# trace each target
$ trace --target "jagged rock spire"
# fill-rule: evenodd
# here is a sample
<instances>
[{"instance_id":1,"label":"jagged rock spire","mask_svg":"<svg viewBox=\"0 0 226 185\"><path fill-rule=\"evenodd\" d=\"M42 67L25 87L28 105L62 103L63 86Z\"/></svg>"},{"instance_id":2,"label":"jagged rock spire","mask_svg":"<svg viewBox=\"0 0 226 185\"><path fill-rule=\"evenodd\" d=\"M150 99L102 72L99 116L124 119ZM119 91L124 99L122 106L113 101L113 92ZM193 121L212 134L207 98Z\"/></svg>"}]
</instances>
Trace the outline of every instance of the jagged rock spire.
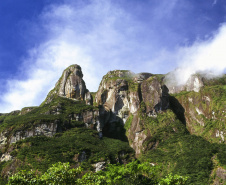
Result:
<instances>
[{"instance_id":1,"label":"jagged rock spire","mask_svg":"<svg viewBox=\"0 0 226 185\"><path fill-rule=\"evenodd\" d=\"M61 78L59 80L56 85L60 84L58 95L68 97L66 98L84 99L86 91L86 87L85 83L83 79L83 74L80 66L75 64L70 66L66 69L64 71Z\"/></svg>"},{"instance_id":2,"label":"jagged rock spire","mask_svg":"<svg viewBox=\"0 0 226 185\"><path fill-rule=\"evenodd\" d=\"M56 84L54 89L49 94L47 97L46 103L47 103L52 100L52 95L56 94L63 97L76 99L79 100L85 100L87 104L92 104L92 97L90 93L86 87L86 85L83 79L83 75L82 70L80 66L76 64L74 64L65 69L62 75Z\"/></svg>"}]
</instances>

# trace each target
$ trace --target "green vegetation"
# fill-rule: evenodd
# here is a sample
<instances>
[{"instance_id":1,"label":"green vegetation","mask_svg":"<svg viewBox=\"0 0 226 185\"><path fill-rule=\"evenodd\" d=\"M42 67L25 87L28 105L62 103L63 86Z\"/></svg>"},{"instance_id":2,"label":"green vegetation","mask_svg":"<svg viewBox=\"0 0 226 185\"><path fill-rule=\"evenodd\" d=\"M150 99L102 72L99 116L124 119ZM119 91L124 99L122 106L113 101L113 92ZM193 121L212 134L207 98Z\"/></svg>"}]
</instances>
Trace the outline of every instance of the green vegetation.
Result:
<instances>
[{"instance_id":1,"label":"green vegetation","mask_svg":"<svg viewBox=\"0 0 226 185\"><path fill-rule=\"evenodd\" d=\"M69 162L75 164L82 162L80 159L83 152L85 156L85 159L82 164L88 168L92 168L91 164L101 161L110 161L111 163L115 163L119 160L129 159L129 157L133 158L133 150L129 146L127 142L123 142L119 140L108 138L99 139L97 131L89 129L83 128L73 128L63 133L59 133L52 137L41 136L37 137L31 137L24 140L21 140L11 146L12 151L10 154L18 160L21 161L21 165L18 165L17 170L24 170L31 169L40 171L44 172L51 165L57 162ZM123 155L119 154L123 153Z\"/></svg>"},{"instance_id":2,"label":"green vegetation","mask_svg":"<svg viewBox=\"0 0 226 185\"><path fill-rule=\"evenodd\" d=\"M157 114L149 115L146 114L146 107L144 102L141 102L139 113L140 125L144 131L146 136L147 136L142 145L143 148L142 153L138 158L143 162L150 162L161 166L161 172L158 174L160 179L168 174L184 176L188 177L186 184L210 184L214 178L210 176L213 170L219 167L226 168L226 149L225 144L218 144L209 142L202 137L190 134L187 129L185 124L179 120L172 110L162 111ZM184 92L176 96L183 97L180 101L183 101L187 95L192 94L197 96L193 97L199 98L195 92ZM219 128L219 120L212 120L212 127L207 123L206 127L211 127ZM222 94L221 88L216 90L214 86L215 93L219 93L220 98L215 98L219 100L223 100L225 95ZM131 115L125 125L126 130L130 128L133 118ZM213 161L214 155L218 162L215 166ZM222 104L218 107L225 106L225 104ZM183 104L187 106L188 101ZM214 104L221 103L216 101ZM189 105L191 106L198 106L197 105ZM213 123L217 124L215 127Z\"/></svg>"},{"instance_id":3,"label":"green vegetation","mask_svg":"<svg viewBox=\"0 0 226 185\"><path fill-rule=\"evenodd\" d=\"M12 131L22 130L32 128L36 125L40 124L41 123L50 123L56 120L58 120L62 125L60 126L65 127L64 123L68 123L70 128L71 117L69 115L81 113L88 110L96 110L97 108L90 105L86 105L85 102L81 101L77 101L57 96L57 97L52 100L49 104L44 104L41 106L37 107L33 107L31 111L25 114L17 115L19 114L13 115L4 115L0 116L0 131L2 131L6 129L10 129Z\"/></svg>"},{"instance_id":4,"label":"green vegetation","mask_svg":"<svg viewBox=\"0 0 226 185\"><path fill-rule=\"evenodd\" d=\"M115 71L111 71L106 74L103 78L102 81L105 80L103 81L108 82L110 80L115 81L119 79L130 80L132 79L133 75L133 73L131 71L127 70L113 70Z\"/></svg>"},{"instance_id":5,"label":"green vegetation","mask_svg":"<svg viewBox=\"0 0 226 185\"><path fill-rule=\"evenodd\" d=\"M162 82L163 81L165 76L167 75L164 74L154 74L154 76L156 76L159 82Z\"/></svg>"},{"instance_id":6,"label":"green vegetation","mask_svg":"<svg viewBox=\"0 0 226 185\"><path fill-rule=\"evenodd\" d=\"M226 85L226 75L223 75L223 76L215 78L209 78L211 79L203 78L202 80L204 81L204 85L207 86L223 85Z\"/></svg>"},{"instance_id":7,"label":"green vegetation","mask_svg":"<svg viewBox=\"0 0 226 185\"><path fill-rule=\"evenodd\" d=\"M185 110L185 115L187 119L187 123L193 128L192 133L203 137L209 141L217 143L222 142L222 137L216 137L216 132L226 132L226 125L225 127L226 120L226 89L221 85L215 85L213 86L205 86L198 92L183 92L174 95L177 100L181 103Z\"/></svg>"},{"instance_id":8,"label":"green vegetation","mask_svg":"<svg viewBox=\"0 0 226 185\"><path fill-rule=\"evenodd\" d=\"M142 126L144 130L145 129L148 134L152 136L152 138L149 142L160 140L162 141L168 138L169 134L179 133L185 134L188 133L185 126L181 123L173 112L173 111L169 109L167 111L159 112L156 116L150 116L150 117L145 113L143 113L142 107L145 108L142 105L139 114L139 116L142 122ZM148 142L145 143L148 144Z\"/></svg>"},{"instance_id":9,"label":"green vegetation","mask_svg":"<svg viewBox=\"0 0 226 185\"><path fill-rule=\"evenodd\" d=\"M21 171L9 178L8 185L17 185L24 184L22 185L39 184L55 184L70 185L74 184L93 185L93 184L98 185L106 185L108 184L113 185L117 184L124 185L129 185L133 184L140 185L153 185L157 184L166 185L183 185L187 181L187 177L183 177L178 175L174 175L170 174L164 178L158 180L158 176L156 175L160 170L158 166L153 166L148 163L138 163L138 161L134 161L124 166L122 165L113 165L109 164L105 171L100 171L96 173L92 172L88 172L84 173L83 169L81 167L75 168L70 168L69 163L56 163L51 167L43 174L37 174L33 171Z\"/></svg>"},{"instance_id":10,"label":"green vegetation","mask_svg":"<svg viewBox=\"0 0 226 185\"><path fill-rule=\"evenodd\" d=\"M158 164L163 166L163 174L166 174L170 172L174 174L178 174L183 176L185 175L189 177L188 184L209 184L209 177L213 168L213 164L211 159L218 151L216 145L210 143L202 138L198 136L187 134L188 135L177 134L172 135L165 141L160 143L156 149L148 151L143 157L142 155L142 160L147 160Z\"/></svg>"},{"instance_id":11,"label":"green vegetation","mask_svg":"<svg viewBox=\"0 0 226 185\"><path fill-rule=\"evenodd\" d=\"M127 132L128 130L131 126L133 118L133 116L131 113L130 115L126 121L125 126L124 124L124 128L126 129Z\"/></svg>"},{"instance_id":12,"label":"green vegetation","mask_svg":"<svg viewBox=\"0 0 226 185\"><path fill-rule=\"evenodd\" d=\"M171 99L178 102L175 103L181 103L182 107L173 107L177 113L181 114L179 117L185 112L186 120L187 121L186 125L178 120L174 113L169 110L159 113L155 116L148 117L145 113L145 105L142 101L139 114L142 121L142 126L146 133L147 138L143 144L144 149L142 156L140 156L140 161L148 161L162 166L161 176L163 176L170 173L184 176L188 176L187 184L211 184L215 177L211 174L215 169L220 168L226 169L226 144L216 144L224 141L221 136L216 137L216 130L221 131L225 133L226 129L225 125L226 121L225 117L226 103L226 90L224 85L210 85L202 88L199 93L195 92L189 92L185 91L174 95ZM192 133L197 135L191 135L186 128L186 126L190 129L192 128ZM213 159L218 162L213 163Z\"/></svg>"},{"instance_id":13,"label":"green vegetation","mask_svg":"<svg viewBox=\"0 0 226 185\"><path fill-rule=\"evenodd\" d=\"M133 73L127 70L114 70L116 71L111 71L106 75L103 77L102 81L106 83L112 82L113 80L113 82L117 80L126 80L126 81L128 84L128 90L131 92L137 92L139 88L139 84L135 82L134 81L133 79L134 75Z\"/></svg>"},{"instance_id":14,"label":"green vegetation","mask_svg":"<svg viewBox=\"0 0 226 185\"><path fill-rule=\"evenodd\" d=\"M212 157L217 156L218 163L218 167L226 167L226 149L225 144L219 144L211 143L207 141L200 136L192 135L188 132L184 124L183 124L178 120L174 120L172 111L168 111L160 114L155 118L145 118L145 129L148 136L143 145L144 149L143 154L138 158L143 162L147 161L156 164L160 165L162 170L160 176L164 176L170 173L179 175L184 176L188 176L187 184L210 184L211 182L210 176L213 169L217 167L213 165ZM169 121L171 117L172 122Z\"/></svg>"},{"instance_id":15,"label":"green vegetation","mask_svg":"<svg viewBox=\"0 0 226 185\"><path fill-rule=\"evenodd\" d=\"M153 80L157 80L157 81L161 83L159 84L163 84L163 81L164 75L158 74L159 75L154 75L148 78L147 80L149 83L153 81Z\"/></svg>"},{"instance_id":16,"label":"green vegetation","mask_svg":"<svg viewBox=\"0 0 226 185\"><path fill-rule=\"evenodd\" d=\"M133 80L129 80L128 83L129 91L132 92L138 92L139 88L139 83L134 82Z\"/></svg>"}]
</instances>

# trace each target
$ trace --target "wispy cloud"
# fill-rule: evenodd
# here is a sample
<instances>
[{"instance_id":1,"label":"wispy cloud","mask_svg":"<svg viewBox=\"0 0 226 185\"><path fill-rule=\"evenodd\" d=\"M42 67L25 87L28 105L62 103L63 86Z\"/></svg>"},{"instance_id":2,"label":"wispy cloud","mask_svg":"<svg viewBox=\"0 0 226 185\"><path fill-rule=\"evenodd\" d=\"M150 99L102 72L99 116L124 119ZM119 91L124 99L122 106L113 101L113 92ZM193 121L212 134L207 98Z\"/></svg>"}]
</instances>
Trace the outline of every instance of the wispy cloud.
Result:
<instances>
[{"instance_id":1,"label":"wispy cloud","mask_svg":"<svg viewBox=\"0 0 226 185\"><path fill-rule=\"evenodd\" d=\"M212 3L213 7L217 2L217 0L213 0L213 5Z\"/></svg>"},{"instance_id":2,"label":"wispy cloud","mask_svg":"<svg viewBox=\"0 0 226 185\"><path fill-rule=\"evenodd\" d=\"M226 54L225 50L226 46L226 24L223 24L219 29L214 35L214 36L209 39L205 41L199 41L195 42L192 46L188 47L180 48L174 55L174 59L176 59L179 67L168 75L169 79L172 79L177 82L178 85L185 84L191 75L196 73L200 73L205 74L207 78L213 78L221 75L225 73L226 67Z\"/></svg>"}]
</instances>

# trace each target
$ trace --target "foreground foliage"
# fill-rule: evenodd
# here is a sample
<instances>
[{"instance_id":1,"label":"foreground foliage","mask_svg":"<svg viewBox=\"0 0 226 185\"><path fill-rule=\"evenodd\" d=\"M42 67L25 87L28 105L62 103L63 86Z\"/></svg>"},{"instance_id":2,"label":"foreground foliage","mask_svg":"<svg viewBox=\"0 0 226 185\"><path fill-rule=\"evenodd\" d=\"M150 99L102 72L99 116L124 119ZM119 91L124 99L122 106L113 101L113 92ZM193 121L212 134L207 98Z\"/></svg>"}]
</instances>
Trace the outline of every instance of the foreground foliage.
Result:
<instances>
[{"instance_id":1,"label":"foreground foliage","mask_svg":"<svg viewBox=\"0 0 226 185\"><path fill-rule=\"evenodd\" d=\"M60 184L64 185L75 184L91 185L93 184L97 185L114 184L141 184L147 185L149 184L174 185L178 184L183 185L187 181L187 177L183 177L178 175L174 175L170 174L166 177L161 179L158 179L157 173L161 172L159 166L153 166L148 163L138 163L138 161L134 161L124 166L122 165L115 165L109 164L105 171L100 171L96 173L90 172L85 173L81 167L75 168L70 168L69 163L57 163L52 166L43 174L39 175L33 171L21 171L9 178L8 185L17 185L24 184L22 185L33 184Z\"/></svg>"}]
</instances>

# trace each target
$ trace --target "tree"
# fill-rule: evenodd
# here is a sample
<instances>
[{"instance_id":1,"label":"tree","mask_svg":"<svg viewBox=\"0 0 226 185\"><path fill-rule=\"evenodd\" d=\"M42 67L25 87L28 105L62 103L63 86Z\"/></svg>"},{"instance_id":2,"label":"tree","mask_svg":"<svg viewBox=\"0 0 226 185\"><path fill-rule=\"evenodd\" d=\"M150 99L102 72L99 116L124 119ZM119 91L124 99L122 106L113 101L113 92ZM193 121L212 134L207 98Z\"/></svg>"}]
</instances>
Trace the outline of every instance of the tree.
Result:
<instances>
[{"instance_id":1,"label":"tree","mask_svg":"<svg viewBox=\"0 0 226 185\"><path fill-rule=\"evenodd\" d=\"M158 175L161 169L157 166L152 166L149 162L141 163L137 162L139 161L133 161L125 165L109 164L105 171L100 171L96 173L92 172L88 172L84 174L84 170L80 167L76 168L71 168L69 163L62 163L60 162L53 165L45 173L41 175L37 175L34 171L21 171L10 177L8 184L11 185L36 185L40 184L53 185L72 185L76 184L81 185L113 185L117 184L124 185L128 184L145 185L153 184L168 185L184 185L188 178L182 176L169 174L168 176L162 179L158 179Z\"/></svg>"}]
</instances>

